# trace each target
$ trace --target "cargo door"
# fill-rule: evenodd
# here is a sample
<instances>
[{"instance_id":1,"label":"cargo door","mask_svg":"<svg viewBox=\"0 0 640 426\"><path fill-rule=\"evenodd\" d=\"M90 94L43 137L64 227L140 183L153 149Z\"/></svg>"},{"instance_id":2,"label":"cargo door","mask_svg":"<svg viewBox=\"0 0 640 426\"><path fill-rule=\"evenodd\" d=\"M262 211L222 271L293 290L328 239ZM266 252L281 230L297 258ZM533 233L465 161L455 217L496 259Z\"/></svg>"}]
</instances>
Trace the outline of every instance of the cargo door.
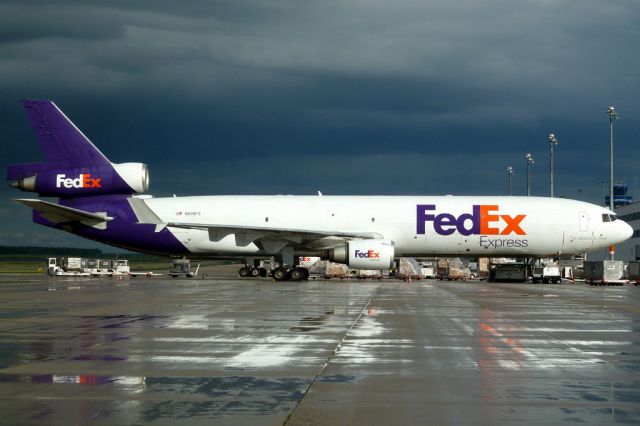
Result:
<instances>
[{"instance_id":1,"label":"cargo door","mask_svg":"<svg viewBox=\"0 0 640 426\"><path fill-rule=\"evenodd\" d=\"M579 230L582 234L584 232L588 232L589 217L588 216L587 212L582 211L580 212L579 213Z\"/></svg>"}]
</instances>

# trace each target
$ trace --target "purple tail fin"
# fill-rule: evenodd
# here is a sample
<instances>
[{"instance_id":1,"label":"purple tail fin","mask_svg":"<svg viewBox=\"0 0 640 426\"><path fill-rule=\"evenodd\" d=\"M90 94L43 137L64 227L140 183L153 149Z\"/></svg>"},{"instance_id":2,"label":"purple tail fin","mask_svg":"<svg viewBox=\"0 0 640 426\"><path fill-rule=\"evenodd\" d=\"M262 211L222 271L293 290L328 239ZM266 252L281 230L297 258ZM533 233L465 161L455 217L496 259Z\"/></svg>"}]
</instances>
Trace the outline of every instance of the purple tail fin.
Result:
<instances>
[{"instance_id":1,"label":"purple tail fin","mask_svg":"<svg viewBox=\"0 0 640 426\"><path fill-rule=\"evenodd\" d=\"M42 196L65 197L67 198L111 194L128 194L144 192L148 189L148 172L146 164L135 163L112 164L64 114L51 100L24 100L24 107L45 157L45 161L36 163L14 164L8 166L6 178L13 181L11 187L29 192L36 192Z\"/></svg>"},{"instance_id":2,"label":"purple tail fin","mask_svg":"<svg viewBox=\"0 0 640 426\"><path fill-rule=\"evenodd\" d=\"M23 105L43 152L47 162L56 162L60 164L66 163L68 167L84 166L88 164L98 166L109 165L109 161L91 142L64 114L51 100L24 100Z\"/></svg>"}]
</instances>

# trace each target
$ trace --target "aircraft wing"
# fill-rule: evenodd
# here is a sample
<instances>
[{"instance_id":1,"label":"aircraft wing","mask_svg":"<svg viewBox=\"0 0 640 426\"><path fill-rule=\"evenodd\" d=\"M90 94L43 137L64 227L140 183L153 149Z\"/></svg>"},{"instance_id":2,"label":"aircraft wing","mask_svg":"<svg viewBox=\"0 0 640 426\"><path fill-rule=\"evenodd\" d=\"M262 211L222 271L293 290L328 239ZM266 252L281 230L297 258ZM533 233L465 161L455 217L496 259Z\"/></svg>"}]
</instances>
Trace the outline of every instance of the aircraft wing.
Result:
<instances>
[{"instance_id":1,"label":"aircraft wing","mask_svg":"<svg viewBox=\"0 0 640 426\"><path fill-rule=\"evenodd\" d=\"M168 222L166 226L175 228L208 230L210 241L219 241L229 235L234 234L237 246L245 246L251 243L255 243L268 251L275 251L288 244L316 249L329 249L341 244L344 240L356 238L366 239L383 238L380 234L373 232L354 232L315 230L269 227L246 226L215 224L208 224L177 222Z\"/></svg>"},{"instance_id":2,"label":"aircraft wing","mask_svg":"<svg viewBox=\"0 0 640 426\"><path fill-rule=\"evenodd\" d=\"M41 213L42 217L56 224L71 222L77 222L100 229L105 229L107 222L114 219L106 215L106 213L95 213L64 206L37 199L16 199L14 200Z\"/></svg>"},{"instance_id":3,"label":"aircraft wing","mask_svg":"<svg viewBox=\"0 0 640 426\"><path fill-rule=\"evenodd\" d=\"M130 197L129 202L138 219L140 224L155 224L157 233L166 227L184 229L196 229L208 231L210 241L217 242L230 235L234 235L237 246L245 246L254 243L267 252L275 252L287 245L315 250L324 250L334 248L344 243L345 240L357 238L362 239L368 239L383 238L380 234L372 232L350 232L326 230L316 230L255 226L177 222L163 222L147 205L142 198Z\"/></svg>"}]
</instances>

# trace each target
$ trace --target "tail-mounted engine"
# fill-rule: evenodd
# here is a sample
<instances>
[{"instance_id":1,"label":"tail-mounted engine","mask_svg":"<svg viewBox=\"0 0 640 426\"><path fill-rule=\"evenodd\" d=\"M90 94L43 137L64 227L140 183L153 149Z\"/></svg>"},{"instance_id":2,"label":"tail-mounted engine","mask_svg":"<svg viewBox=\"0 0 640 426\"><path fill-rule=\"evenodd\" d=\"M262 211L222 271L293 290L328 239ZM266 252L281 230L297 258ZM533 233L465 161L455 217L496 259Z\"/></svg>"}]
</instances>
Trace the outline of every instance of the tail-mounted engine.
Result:
<instances>
[{"instance_id":1,"label":"tail-mounted engine","mask_svg":"<svg viewBox=\"0 0 640 426\"><path fill-rule=\"evenodd\" d=\"M149 184L148 165L141 163L108 164L93 166L65 168L56 168L55 165L44 163L34 163L36 164L13 165L9 167L7 178L13 180L11 187L30 192L35 192L44 197L74 197L113 194L129 194L147 192Z\"/></svg>"}]
</instances>

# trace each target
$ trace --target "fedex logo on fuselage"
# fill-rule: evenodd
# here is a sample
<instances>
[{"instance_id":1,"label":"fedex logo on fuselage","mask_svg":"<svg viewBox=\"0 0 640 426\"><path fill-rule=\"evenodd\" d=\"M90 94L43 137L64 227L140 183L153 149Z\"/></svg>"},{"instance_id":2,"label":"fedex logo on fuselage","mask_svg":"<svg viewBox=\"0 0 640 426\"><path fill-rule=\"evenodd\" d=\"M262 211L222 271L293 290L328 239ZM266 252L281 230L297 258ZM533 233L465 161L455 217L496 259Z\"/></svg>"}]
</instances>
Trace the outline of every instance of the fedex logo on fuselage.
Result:
<instances>
[{"instance_id":1,"label":"fedex logo on fuselage","mask_svg":"<svg viewBox=\"0 0 640 426\"><path fill-rule=\"evenodd\" d=\"M63 187L66 188L101 188L101 178L92 178L92 175L87 173L88 174L81 174L76 178L67 178L65 174L56 174L56 187L59 188Z\"/></svg>"},{"instance_id":2,"label":"fedex logo on fuselage","mask_svg":"<svg viewBox=\"0 0 640 426\"><path fill-rule=\"evenodd\" d=\"M527 215L521 214L513 216L505 214L499 214L499 205L472 205L472 213L464 213L456 217L452 214L448 213L433 214L429 212L436 210L436 205L417 205L417 211L416 222L417 234L426 234L426 222L432 222L434 231L440 235L450 235L456 232L464 236L473 235L527 235L525 231L521 228L521 223Z\"/></svg>"}]
</instances>

